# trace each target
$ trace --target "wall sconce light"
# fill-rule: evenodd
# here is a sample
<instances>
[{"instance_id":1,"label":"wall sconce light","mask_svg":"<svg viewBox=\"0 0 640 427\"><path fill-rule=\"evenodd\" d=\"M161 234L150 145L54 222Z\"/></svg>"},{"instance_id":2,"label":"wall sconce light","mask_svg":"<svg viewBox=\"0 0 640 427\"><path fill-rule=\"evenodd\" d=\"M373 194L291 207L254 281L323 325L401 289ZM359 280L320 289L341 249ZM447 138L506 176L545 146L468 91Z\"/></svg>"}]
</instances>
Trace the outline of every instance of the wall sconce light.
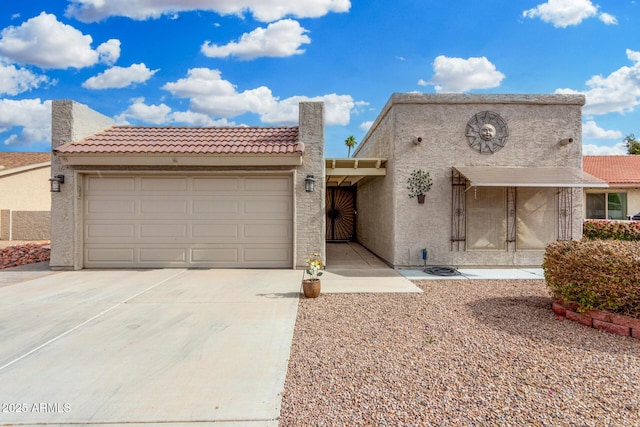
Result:
<instances>
[{"instance_id":1,"label":"wall sconce light","mask_svg":"<svg viewBox=\"0 0 640 427\"><path fill-rule=\"evenodd\" d=\"M568 138L560 140L560 144L561 146L565 146L574 142L574 139L572 138Z\"/></svg>"},{"instance_id":2,"label":"wall sconce light","mask_svg":"<svg viewBox=\"0 0 640 427\"><path fill-rule=\"evenodd\" d=\"M307 175L307 177L305 179L305 188L306 192L314 192L315 184L315 180L313 175Z\"/></svg>"},{"instance_id":3,"label":"wall sconce light","mask_svg":"<svg viewBox=\"0 0 640 427\"><path fill-rule=\"evenodd\" d=\"M60 192L61 184L64 183L64 175L56 175L49 179L50 185L50 192L55 193Z\"/></svg>"}]
</instances>

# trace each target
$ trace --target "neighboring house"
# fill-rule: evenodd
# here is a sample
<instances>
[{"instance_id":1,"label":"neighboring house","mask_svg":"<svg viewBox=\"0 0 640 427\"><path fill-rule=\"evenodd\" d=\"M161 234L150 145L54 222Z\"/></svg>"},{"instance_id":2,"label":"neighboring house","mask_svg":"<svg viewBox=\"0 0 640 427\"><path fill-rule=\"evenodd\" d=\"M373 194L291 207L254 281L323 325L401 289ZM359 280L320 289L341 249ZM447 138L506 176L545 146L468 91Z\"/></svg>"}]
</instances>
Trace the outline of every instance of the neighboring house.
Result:
<instances>
[{"instance_id":1,"label":"neighboring house","mask_svg":"<svg viewBox=\"0 0 640 427\"><path fill-rule=\"evenodd\" d=\"M247 127L223 128L149 127L118 127L107 117L73 101L54 101L52 108L52 174L65 176L60 193L52 193L52 252L50 266L55 269L109 268L196 267L245 268L300 268L314 251L325 255L324 156L324 109L322 103L300 103L299 126L266 128Z\"/></svg>"},{"instance_id":2,"label":"neighboring house","mask_svg":"<svg viewBox=\"0 0 640 427\"><path fill-rule=\"evenodd\" d=\"M584 217L588 219L607 219L624 220L640 212L640 155L621 155L593 156L589 155L583 157L583 167L584 171L605 181L609 184L609 188L604 189L596 188L585 188L585 196L586 200L584 212Z\"/></svg>"},{"instance_id":3,"label":"neighboring house","mask_svg":"<svg viewBox=\"0 0 640 427\"><path fill-rule=\"evenodd\" d=\"M49 190L49 185L51 157L51 153L13 152L0 152L0 209L2 213L0 217L0 238L7 240L17 239L24 240L31 240L48 239L49 231L49 213L51 205L51 198Z\"/></svg>"},{"instance_id":4,"label":"neighboring house","mask_svg":"<svg viewBox=\"0 0 640 427\"><path fill-rule=\"evenodd\" d=\"M606 183L583 174L581 144L581 108L586 98L578 95L465 95L393 94L354 154L355 158L386 158L386 177L367 177L357 183L357 240L395 268L423 265L423 249L427 249L427 264L451 266L541 266L546 243L556 240L580 239L582 233L583 187L604 187ZM408 197L407 180L414 168L430 172L434 184L423 205Z\"/></svg>"}]
</instances>

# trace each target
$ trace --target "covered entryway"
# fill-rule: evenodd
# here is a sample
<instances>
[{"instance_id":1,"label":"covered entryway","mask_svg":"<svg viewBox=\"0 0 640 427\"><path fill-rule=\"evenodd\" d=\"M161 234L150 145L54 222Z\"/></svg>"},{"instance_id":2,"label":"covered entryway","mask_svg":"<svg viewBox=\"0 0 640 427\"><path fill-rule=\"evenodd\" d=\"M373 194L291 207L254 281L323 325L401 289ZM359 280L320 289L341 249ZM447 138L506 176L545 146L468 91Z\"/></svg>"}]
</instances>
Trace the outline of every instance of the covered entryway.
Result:
<instances>
[{"instance_id":1,"label":"covered entryway","mask_svg":"<svg viewBox=\"0 0 640 427\"><path fill-rule=\"evenodd\" d=\"M357 183L368 177L382 177L386 175L386 159L382 158L325 158L326 184L326 242L342 242L357 241L356 231L357 211L356 197L357 193Z\"/></svg>"},{"instance_id":2,"label":"covered entryway","mask_svg":"<svg viewBox=\"0 0 640 427\"><path fill-rule=\"evenodd\" d=\"M84 179L84 227L84 268L147 268L170 267L235 268L291 268L293 264L293 184L291 175L170 175L149 174L129 175L86 175Z\"/></svg>"}]
</instances>

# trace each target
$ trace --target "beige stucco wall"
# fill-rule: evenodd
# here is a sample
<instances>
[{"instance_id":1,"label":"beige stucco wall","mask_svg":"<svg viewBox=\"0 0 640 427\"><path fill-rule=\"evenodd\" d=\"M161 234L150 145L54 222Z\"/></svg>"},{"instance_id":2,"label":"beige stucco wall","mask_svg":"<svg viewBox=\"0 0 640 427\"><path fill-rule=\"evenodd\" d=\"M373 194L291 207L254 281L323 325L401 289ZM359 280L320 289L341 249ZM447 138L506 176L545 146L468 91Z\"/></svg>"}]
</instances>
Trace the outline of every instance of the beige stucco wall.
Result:
<instances>
[{"instance_id":1,"label":"beige stucco wall","mask_svg":"<svg viewBox=\"0 0 640 427\"><path fill-rule=\"evenodd\" d=\"M388 202L394 214L379 216L383 220L375 226L365 221L359 223L358 236L365 246L394 266L422 266L422 248L429 250L429 265L475 266L540 265L544 251L455 251L451 250L452 166L568 167L578 171L582 171L581 136L581 107L584 103L583 96L565 95L450 95L394 94L389 101L356 152L355 157L367 157L383 152L382 145L392 152L388 156L386 184L364 182L358 189L358 206L359 218L369 214L363 212L377 208L374 201L368 202L360 197L362 192L372 191L375 185L381 199ZM506 146L494 154L480 153L470 147L465 135L468 121L476 114L484 111L491 111L499 114L507 122L509 137ZM423 206L407 196L406 182L412 170L421 168L429 171L433 180L433 186ZM573 190L573 238L579 238L581 234L582 204L582 190ZM392 230L392 249L370 244L379 229ZM575 139L573 144L560 147L559 140L571 137ZM416 145L412 142L415 137L422 137L422 143Z\"/></svg>"},{"instance_id":2,"label":"beige stucco wall","mask_svg":"<svg viewBox=\"0 0 640 427\"><path fill-rule=\"evenodd\" d=\"M295 219L294 250L296 267L304 267L306 259L310 257L314 252L319 252L326 263L325 230L326 232L325 199L325 172L324 155L325 151L324 114L324 104L320 102L308 102L300 103L299 122L299 139L305 146L302 165L296 170L295 189ZM315 192L305 192L305 180L308 175L313 175L315 180Z\"/></svg>"},{"instance_id":3,"label":"beige stucco wall","mask_svg":"<svg viewBox=\"0 0 640 427\"><path fill-rule=\"evenodd\" d=\"M135 166L131 167L119 166L64 166L55 155L52 161L52 174L65 174L65 180L60 193L52 193L52 219L51 230L52 250L50 266L54 269L79 269L83 267L82 255L83 236L82 197L82 177L88 173L122 173L123 171L184 173L195 172L199 173L206 172L244 173L258 171L270 173L291 173L294 177L294 219L294 266L303 267L305 260L314 252L320 252L325 259L325 188L324 151L324 103L300 103L299 139L305 146L302 165L296 168L286 167L197 167ZM52 113L52 149L66 142L78 141L89 135L96 133L113 125L112 120L90 109L84 105L69 101L54 101ZM305 179L307 175L315 175L315 192L309 194L305 190Z\"/></svg>"},{"instance_id":4,"label":"beige stucco wall","mask_svg":"<svg viewBox=\"0 0 640 427\"><path fill-rule=\"evenodd\" d=\"M0 175L0 210L35 211L49 211L51 206L51 199L49 190L50 166L46 165L29 169L21 168L20 172L13 173L11 170L5 171ZM0 227L3 227L2 221L0 218ZM48 221L46 225L49 229Z\"/></svg>"},{"instance_id":5,"label":"beige stucco wall","mask_svg":"<svg viewBox=\"0 0 640 427\"><path fill-rule=\"evenodd\" d=\"M82 249L82 235L81 208L78 179L79 175L75 172L73 167L63 165L60 159L54 155L51 162L51 175L65 174L65 183L61 185L61 192L51 194L51 256L50 265L52 269L82 269L81 257ZM69 100L54 100L52 104L52 150L67 142L79 141L88 136L110 127L114 124L113 120L92 110L85 105Z\"/></svg>"}]
</instances>

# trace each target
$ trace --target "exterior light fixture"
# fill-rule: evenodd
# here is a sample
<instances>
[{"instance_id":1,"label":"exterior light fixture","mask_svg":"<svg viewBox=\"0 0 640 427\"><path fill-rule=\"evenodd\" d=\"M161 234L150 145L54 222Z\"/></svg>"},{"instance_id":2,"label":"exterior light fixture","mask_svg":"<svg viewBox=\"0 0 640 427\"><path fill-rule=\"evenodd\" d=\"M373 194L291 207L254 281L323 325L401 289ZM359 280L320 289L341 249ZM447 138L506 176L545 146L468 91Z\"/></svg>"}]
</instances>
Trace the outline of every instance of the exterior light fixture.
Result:
<instances>
[{"instance_id":1,"label":"exterior light fixture","mask_svg":"<svg viewBox=\"0 0 640 427\"><path fill-rule=\"evenodd\" d=\"M49 179L50 185L50 192L55 193L60 192L62 182L63 184L64 182L64 175L59 174L61 175L56 175Z\"/></svg>"},{"instance_id":2,"label":"exterior light fixture","mask_svg":"<svg viewBox=\"0 0 640 427\"><path fill-rule=\"evenodd\" d=\"M307 175L307 177L305 179L305 188L306 192L314 192L315 186L315 180L313 175Z\"/></svg>"}]
</instances>

